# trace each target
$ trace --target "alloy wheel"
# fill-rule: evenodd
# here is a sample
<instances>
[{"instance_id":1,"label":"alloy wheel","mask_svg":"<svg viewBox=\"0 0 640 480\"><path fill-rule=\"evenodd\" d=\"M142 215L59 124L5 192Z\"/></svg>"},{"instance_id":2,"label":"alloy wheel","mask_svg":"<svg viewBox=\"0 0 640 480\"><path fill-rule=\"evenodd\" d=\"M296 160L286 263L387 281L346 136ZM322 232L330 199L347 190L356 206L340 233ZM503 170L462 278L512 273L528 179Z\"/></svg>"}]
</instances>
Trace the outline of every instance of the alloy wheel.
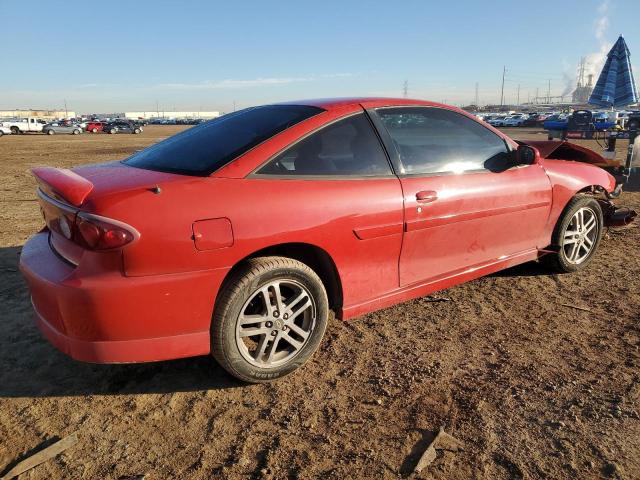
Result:
<instances>
[{"instance_id":1,"label":"alloy wheel","mask_svg":"<svg viewBox=\"0 0 640 480\"><path fill-rule=\"evenodd\" d=\"M242 308L236 323L236 344L241 354L249 363L262 368L276 367L292 360L303 348L311 337L316 324L316 307L313 297L306 287L296 281L287 279L278 279L261 286L252 294Z\"/></svg>"},{"instance_id":2,"label":"alloy wheel","mask_svg":"<svg viewBox=\"0 0 640 480\"><path fill-rule=\"evenodd\" d=\"M596 214L590 207L584 207L575 212L568 225L563 237L562 248L568 262L574 264L580 264L588 258L592 251L598 237L598 222Z\"/></svg>"}]
</instances>

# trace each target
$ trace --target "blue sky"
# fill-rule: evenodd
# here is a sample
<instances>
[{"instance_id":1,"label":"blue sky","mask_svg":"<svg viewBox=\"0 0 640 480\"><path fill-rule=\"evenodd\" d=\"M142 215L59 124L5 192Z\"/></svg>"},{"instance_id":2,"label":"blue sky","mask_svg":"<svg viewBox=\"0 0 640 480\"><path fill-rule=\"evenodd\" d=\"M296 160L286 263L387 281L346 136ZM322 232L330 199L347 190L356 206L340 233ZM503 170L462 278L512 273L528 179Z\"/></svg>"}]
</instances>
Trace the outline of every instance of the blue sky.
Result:
<instances>
[{"instance_id":1,"label":"blue sky","mask_svg":"<svg viewBox=\"0 0 640 480\"><path fill-rule=\"evenodd\" d=\"M638 77L640 62L640 31L635 24L640 16L639 0L499 1L308 1L153 1L54 3L65 8L26 7L21 1L0 0L0 22L4 46L0 52L0 108L52 108L62 106L66 98L70 110L89 112L155 110L157 101L161 110L228 110L267 102L305 98L372 95L401 96L404 79L409 79L409 96L463 105L473 101L478 82L480 104L499 101L502 66L506 66L505 101L515 101L519 84L521 100L546 91L549 79L553 96L566 93L573 84L577 63L585 55L596 65L621 32L626 37Z\"/></svg>"}]
</instances>

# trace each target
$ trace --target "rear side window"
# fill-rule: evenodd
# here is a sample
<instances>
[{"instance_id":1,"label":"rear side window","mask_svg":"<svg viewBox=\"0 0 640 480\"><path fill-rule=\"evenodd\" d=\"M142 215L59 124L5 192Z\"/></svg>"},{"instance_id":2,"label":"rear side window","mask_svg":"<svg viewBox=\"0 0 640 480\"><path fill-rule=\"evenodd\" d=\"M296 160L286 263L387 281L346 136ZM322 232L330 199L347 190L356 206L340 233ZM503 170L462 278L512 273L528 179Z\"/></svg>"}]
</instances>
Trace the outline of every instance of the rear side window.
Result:
<instances>
[{"instance_id":1,"label":"rear side window","mask_svg":"<svg viewBox=\"0 0 640 480\"><path fill-rule=\"evenodd\" d=\"M458 113L439 108L404 107L377 109L377 113L388 131L399 153L405 174L462 173L466 171L484 170L499 171L509 166L510 153L503 139L476 121Z\"/></svg>"},{"instance_id":2,"label":"rear side window","mask_svg":"<svg viewBox=\"0 0 640 480\"><path fill-rule=\"evenodd\" d=\"M265 175L296 176L354 176L358 177L377 176L384 176L392 174L386 155L373 128L365 114L361 113L336 122L313 133L295 144L273 159L255 173Z\"/></svg>"},{"instance_id":3,"label":"rear side window","mask_svg":"<svg viewBox=\"0 0 640 480\"><path fill-rule=\"evenodd\" d=\"M159 143L133 155L124 161L125 164L145 169L202 176L210 174L262 142L292 126L323 111L317 107L297 105L272 105L251 108L225 115L216 119L188 129Z\"/></svg>"}]
</instances>

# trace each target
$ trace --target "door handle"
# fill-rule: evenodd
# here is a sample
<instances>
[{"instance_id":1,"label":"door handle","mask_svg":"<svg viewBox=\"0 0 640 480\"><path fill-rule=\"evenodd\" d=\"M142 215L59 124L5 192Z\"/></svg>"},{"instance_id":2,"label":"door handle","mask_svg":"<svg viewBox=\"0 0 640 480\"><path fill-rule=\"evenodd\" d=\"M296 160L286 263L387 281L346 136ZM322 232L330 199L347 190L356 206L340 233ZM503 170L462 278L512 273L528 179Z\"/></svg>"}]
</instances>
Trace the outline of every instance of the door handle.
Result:
<instances>
[{"instance_id":1,"label":"door handle","mask_svg":"<svg viewBox=\"0 0 640 480\"><path fill-rule=\"evenodd\" d=\"M416 193L416 198L417 202L422 203L428 203L437 200L438 196L437 197L437 192L429 190L427 191L420 191Z\"/></svg>"}]
</instances>

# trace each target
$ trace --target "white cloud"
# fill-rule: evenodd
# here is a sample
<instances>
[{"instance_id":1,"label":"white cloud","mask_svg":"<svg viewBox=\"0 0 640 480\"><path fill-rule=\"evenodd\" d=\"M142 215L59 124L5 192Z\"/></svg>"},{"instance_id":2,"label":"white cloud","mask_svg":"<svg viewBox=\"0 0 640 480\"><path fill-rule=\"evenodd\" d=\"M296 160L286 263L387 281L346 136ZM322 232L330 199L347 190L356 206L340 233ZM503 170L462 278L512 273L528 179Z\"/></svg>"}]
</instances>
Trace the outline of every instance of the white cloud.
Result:
<instances>
[{"instance_id":1,"label":"white cloud","mask_svg":"<svg viewBox=\"0 0 640 480\"><path fill-rule=\"evenodd\" d=\"M229 89L256 88L254 87L276 86L289 85L293 83L297 83L314 81L320 78L343 78L353 76L351 73L332 73L328 74L314 75L304 77L261 77L253 79L228 79L217 81L206 81L194 83L165 83L153 86L154 88L184 90L206 90Z\"/></svg>"}]
</instances>

